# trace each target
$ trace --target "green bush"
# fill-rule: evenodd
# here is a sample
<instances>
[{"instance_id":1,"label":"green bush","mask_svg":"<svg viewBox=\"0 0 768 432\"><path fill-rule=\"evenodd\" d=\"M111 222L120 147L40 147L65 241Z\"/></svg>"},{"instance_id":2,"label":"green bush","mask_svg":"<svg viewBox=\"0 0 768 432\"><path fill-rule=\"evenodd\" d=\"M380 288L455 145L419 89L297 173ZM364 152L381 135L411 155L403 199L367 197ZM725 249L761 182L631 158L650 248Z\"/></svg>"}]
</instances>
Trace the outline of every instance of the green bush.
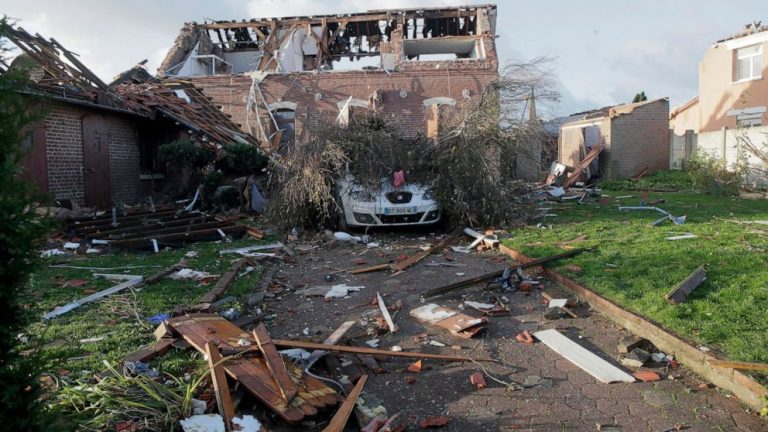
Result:
<instances>
[{"instance_id":1,"label":"green bush","mask_svg":"<svg viewBox=\"0 0 768 432\"><path fill-rule=\"evenodd\" d=\"M238 143L225 145L224 148L226 155L221 162L222 168L227 172L237 175L250 175L258 173L267 166L268 158L256 147L250 144Z\"/></svg>"},{"instance_id":2,"label":"green bush","mask_svg":"<svg viewBox=\"0 0 768 432\"><path fill-rule=\"evenodd\" d=\"M201 169L213 162L215 158L214 151L197 146L185 139L180 139L169 143L158 146L158 160L163 164L195 169Z\"/></svg>"},{"instance_id":3,"label":"green bush","mask_svg":"<svg viewBox=\"0 0 768 432\"><path fill-rule=\"evenodd\" d=\"M27 100L18 91L25 81L24 71L0 73L0 222L0 317L0 398L0 422L3 430L33 431L42 429L38 399L39 387L37 380L38 372L34 359L20 357L17 336L23 327L31 318L24 310L21 304L27 292L27 281L38 264L36 249L50 227L49 221L37 214L39 197L29 183L18 178L19 165L24 155L20 145L22 129L37 119L29 108ZM9 26L3 17L0 21L0 37ZM7 51L0 40L0 58Z\"/></svg>"},{"instance_id":4,"label":"green bush","mask_svg":"<svg viewBox=\"0 0 768 432\"><path fill-rule=\"evenodd\" d=\"M696 153L692 158L684 163L683 169L689 176L695 189L701 192L714 195L727 196L738 195L740 187L743 181L745 174L742 168L736 167L729 169L725 161L702 153Z\"/></svg>"}]
</instances>

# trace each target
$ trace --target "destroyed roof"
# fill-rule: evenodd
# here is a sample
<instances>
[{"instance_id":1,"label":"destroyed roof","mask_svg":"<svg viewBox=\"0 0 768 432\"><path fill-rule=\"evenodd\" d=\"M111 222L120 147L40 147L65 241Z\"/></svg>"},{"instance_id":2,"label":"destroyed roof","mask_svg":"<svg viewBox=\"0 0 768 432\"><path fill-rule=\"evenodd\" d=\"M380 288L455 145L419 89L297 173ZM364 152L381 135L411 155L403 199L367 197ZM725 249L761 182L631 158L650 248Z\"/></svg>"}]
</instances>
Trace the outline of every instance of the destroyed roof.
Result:
<instances>
[{"instance_id":1,"label":"destroyed roof","mask_svg":"<svg viewBox=\"0 0 768 432\"><path fill-rule=\"evenodd\" d=\"M111 87L121 84L131 84L129 83L137 84L146 82L151 80L154 78L147 70L145 66L148 60L145 59L133 67L116 76L109 85Z\"/></svg>"},{"instance_id":2,"label":"destroyed roof","mask_svg":"<svg viewBox=\"0 0 768 432\"><path fill-rule=\"evenodd\" d=\"M191 84L180 81L151 82L152 76L145 70L142 62L120 75L108 86L76 58L76 54L66 49L54 39L47 40L38 34L33 36L20 27L3 26L0 32L24 52L11 63L8 69L27 70L30 80L24 92L51 98L65 102L121 112L154 119L159 115L167 117L200 135L202 141L212 144L224 144L236 142L256 144L253 138L241 132L236 124L196 88Z\"/></svg>"},{"instance_id":3,"label":"destroyed roof","mask_svg":"<svg viewBox=\"0 0 768 432\"><path fill-rule=\"evenodd\" d=\"M665 101L669 99L665 97L640 102L603 107L598 109L572 114L568 117L564 117L565 121L561 121L560 125L583 120L607 118L613 118L625 114L629 114L637 108L646 105L661 101ZM552 122L562 120L560 119L556 119Z\"/></svg>"},{"instance_id":4,"label":"destroyed roof","mask_svg":"<svg viewBox=\"0 0 768 432\"><path fill-rule=\"evenodd\" d=\"M150 82L139 84L125 84L117 85L113 89L130 109L144 113L152 118L159 114L172 120L192 130L202 136L202 141L212 144L226 144L238 142L257 145L256 141L251 136L240 131L239 127L196 87L189 82L177 80Z\"/></svg>"},{"instance_id":5,"label":"destroyed roof","mask_svg":"<svg viewBox=\"0 0 768 432\"><path fill-rule=\"evenodd\" d=\"M670 112L670 118L674 118L675 117L682 112L685 111L695 105L699 102L699 96L696 96L693 98L681 105L672 109Z\"/></svg>"},{"instance_id":6,"label":"destroyed roof","mask_svg":"<svg viewBox=\"0 0 768 432\"><path fill-rule=\"evenodd\" d=\"M744 37L763 32L768 31L768 26L762 25L762 21L757 21L745 25L745 29L739 32L733 34L729 36L717 41L716 43L720 43Z\"/></svg>"}]
</instances>

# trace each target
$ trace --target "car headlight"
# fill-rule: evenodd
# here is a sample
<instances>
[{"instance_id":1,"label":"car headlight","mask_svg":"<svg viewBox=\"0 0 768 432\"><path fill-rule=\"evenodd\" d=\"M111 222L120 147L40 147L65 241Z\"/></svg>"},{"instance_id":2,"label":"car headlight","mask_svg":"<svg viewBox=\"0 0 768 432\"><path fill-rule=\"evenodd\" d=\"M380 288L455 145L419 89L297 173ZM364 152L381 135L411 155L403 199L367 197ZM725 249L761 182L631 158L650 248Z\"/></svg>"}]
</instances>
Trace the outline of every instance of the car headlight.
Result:
<instances>
[{"instance_id":1,"label":"car headlight","mask_svg":"<svg viewBox=\"0 0 768 432\"><path fill-rule=\"evenodd\" d=\"M431 191L432 190L426 190L422 196L423 201L424 200L434 200L434 197Z\"/></svg>"},{"instance_id":2,"label":"car headlight","mask_svg":"<svg viewBox=\"0 0 768 432\"><path fill-rule=\"evenodd\" d=\"M375 201L373 194L370 193L366 191L357 190L359 191L351 191L350 193L350 197L354 200L362 202L371 202Z\"/></svg>"}]
</instances>

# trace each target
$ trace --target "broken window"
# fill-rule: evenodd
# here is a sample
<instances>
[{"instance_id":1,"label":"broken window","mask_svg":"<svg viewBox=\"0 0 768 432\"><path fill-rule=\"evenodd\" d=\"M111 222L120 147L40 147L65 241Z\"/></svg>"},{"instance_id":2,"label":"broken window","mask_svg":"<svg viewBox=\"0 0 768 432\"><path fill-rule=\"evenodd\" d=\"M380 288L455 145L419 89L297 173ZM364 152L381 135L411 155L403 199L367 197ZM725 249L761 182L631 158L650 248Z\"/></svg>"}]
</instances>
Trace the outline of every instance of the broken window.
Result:
<instances>
[{"instance_id":1,"label":"broken window","mask_svg":"<svg viewBox=\"0 0 768 432\"><path fill-rule=\"evenodd\" d=\"M428 139L435 139L439 136L441 125L444 125L449 115L453 114L455 105L456 103L454 99L446 97L437 97L423 101L427 112L426 134Z\"/></svg>"},{"instance_id":2,"label":"broken window","mask_svg":"<svg viewBox=\"0 0 768 432\"><path fill-rule=\"evenodd\" d=\"M762 45L758 44L738 49L734 53L734 81L740 81L744 80L757 79L761 78L762 68Z\"/></svg>"},{"instance_id":3,"label":"broken window","mask_svg":"<svg viewBox=\"0 0 768 432\"><path fill-rule=\"evenodd\" d=\"M485 54L482 39L473 37L457 37L446 39L430 39L408 40L403 41L403 48L405 56L410 60L414 59L423 61L430 60L480 59L485 58Z\"/></svg>"},{"instance_id":4,"label":"broken window","mask_svg":"<svg viewBox=\"0 0 768 432\"><path fill-rule=\"evenodd\" d=\"M277 152L282 155L286 154L289 149L293 147L295 140L295 127L296 113L294 110L286 109L279 109L272 111L272 112L277 128L272 138L273 148L275 143L277 143Z\"/></svg>"}]
</instances>

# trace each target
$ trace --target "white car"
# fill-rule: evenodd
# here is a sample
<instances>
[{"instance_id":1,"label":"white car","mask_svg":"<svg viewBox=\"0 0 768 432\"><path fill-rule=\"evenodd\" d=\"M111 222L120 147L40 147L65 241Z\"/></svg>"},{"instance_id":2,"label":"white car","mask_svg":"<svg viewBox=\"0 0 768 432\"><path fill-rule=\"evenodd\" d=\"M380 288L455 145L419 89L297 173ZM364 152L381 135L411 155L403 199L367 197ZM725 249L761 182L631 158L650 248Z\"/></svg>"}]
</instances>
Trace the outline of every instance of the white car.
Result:
<instances>
[{"instance_id":1,"label":"white car","mask_svg":"<svg viewBox=\"0 0 768 432\"><path fill-rule=\"evenodd\" d=\"M395 188L392 184L390 179L385 178L381 180L378 187L367 188L355 182L353 176L347 176L339 182L338 188L342 211L340 223L342 230L346 227L397 226L436 224L440 219L440 209L430 192L425 186L413 183L406 183L403 187Z\"/></svg>"}]
</instances>

